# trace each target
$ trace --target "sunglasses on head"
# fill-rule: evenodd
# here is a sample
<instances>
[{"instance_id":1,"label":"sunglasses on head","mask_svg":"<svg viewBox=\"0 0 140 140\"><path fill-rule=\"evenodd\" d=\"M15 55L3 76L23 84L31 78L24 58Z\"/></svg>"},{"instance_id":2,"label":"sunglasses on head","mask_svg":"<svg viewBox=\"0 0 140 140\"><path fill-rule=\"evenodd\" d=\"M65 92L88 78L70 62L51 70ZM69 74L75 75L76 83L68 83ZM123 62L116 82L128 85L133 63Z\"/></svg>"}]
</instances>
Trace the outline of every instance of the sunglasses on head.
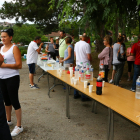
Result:
<instances>
[{"instance_id":1,"label":"sunglasses on head","mask_svg":"<svg viewBox=\"0 0 140 140\"><path fill-rule=\"evenodd\" d=\"M7 32L9 30L7 29L3 29L5 30L1 30L1 32Z\"/></svg>"}]
</instances>

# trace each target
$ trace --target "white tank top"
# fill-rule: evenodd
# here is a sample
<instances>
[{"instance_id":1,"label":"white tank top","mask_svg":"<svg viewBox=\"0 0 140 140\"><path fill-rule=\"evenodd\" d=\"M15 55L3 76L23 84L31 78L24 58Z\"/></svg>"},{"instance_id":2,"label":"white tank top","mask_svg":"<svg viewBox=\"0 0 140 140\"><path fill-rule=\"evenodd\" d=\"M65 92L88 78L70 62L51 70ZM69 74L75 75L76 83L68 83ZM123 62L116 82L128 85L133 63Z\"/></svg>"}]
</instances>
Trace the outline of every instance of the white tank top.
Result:
<instances>
[{"instance_id":1,"label":"white tank top","mask_svg":"<svg viewBox=\"0 0 140 140\"><path fill-rule=\"evenodd\" d=\"M0 52L4 59L4 63L9 64L15 64L16 63L13 52L13 49L15 45L13 45L7 52L3 52L3 48L6 46L2 46ZM19 75L19 70L18 69L4 68L0 68L0 79L6 79L14 76Z\"/></svg>"}]
</instances>

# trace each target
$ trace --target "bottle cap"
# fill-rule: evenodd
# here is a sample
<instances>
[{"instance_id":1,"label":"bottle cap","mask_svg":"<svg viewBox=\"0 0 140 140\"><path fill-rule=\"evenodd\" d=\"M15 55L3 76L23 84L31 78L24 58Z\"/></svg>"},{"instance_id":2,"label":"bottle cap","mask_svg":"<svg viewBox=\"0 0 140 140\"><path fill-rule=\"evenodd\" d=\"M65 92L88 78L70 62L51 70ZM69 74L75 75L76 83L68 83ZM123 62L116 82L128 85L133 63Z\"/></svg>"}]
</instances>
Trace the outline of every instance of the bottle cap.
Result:
<instances>
[{"instance_id":1,"label":"bottle cap","mask_svg":"<svg viewBox=\"0 0 140 140\"><path fill-rule=\"evenodd\" d=\"M101 65L103 65L102 63Z\"/></svg>"},{"instance_id":2,"label":"bottle cap","mask_svg":"<svg viewBox=\"0 0 140 140\"><path fill-rule=\"evenodd\" d=\"M86 64L89 65L89 63Z\"/></svg>"},{"instance_id":3,"label":"bottle cap","mask_svg":"<svg viewBox=\"0 0 140 140\"><path fill-rule=\"evenodd\" d=\"M79 63L82 64L83 64L83 62Z\"/></svg>"},{"instance_id":4,"label":"bottle cap","mask_svg":"<svg viewBox=\"0 0 140 140\"><path fill-rule=\"evenodd\" d=\"M101 76L101 74L98 75Z\"/></svg>"}]
</instances>

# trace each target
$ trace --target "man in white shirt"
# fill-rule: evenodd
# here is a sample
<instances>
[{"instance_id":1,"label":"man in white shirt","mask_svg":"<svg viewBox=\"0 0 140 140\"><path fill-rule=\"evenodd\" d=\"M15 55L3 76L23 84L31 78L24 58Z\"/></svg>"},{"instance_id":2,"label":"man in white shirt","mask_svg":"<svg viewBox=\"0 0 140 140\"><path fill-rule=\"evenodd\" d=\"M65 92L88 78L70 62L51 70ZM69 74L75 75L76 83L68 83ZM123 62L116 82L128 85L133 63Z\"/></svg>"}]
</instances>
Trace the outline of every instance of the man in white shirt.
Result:
<instances>
[{"instance_id":1,"label":"man in white shirt","mask_svg":"<svg viewBox=\"0 0 140 140\"><path fill-rule=\"evenodd\" d=\"M84 34L82 37L82 40L81 40L75 44L74 52L76 57L76 65L82 65L79 63L83 62L84 67L86 67L86 65L88 62L90 66L90 62L92 58L91 57L91 49L90 45L86 42L87 38L86 34L85 36Z\"/></svg>"},{"instance_id":2,"label":"man in white shirt","mask_svg":"<svg viewBox=\"0 0 140 140\"><path fill-rule=\"evenodd\" d=\"M37 85L33 83L34 76L35 70L35 65L37 62L38 57L38 53L40 53L42 45L44 44L42 43L41 42L41 37L37 36L36 38L35 36L35 40L30 42L29 47L28 45L27 56L27 62L29 69L29 73L30 85L31 89L38 89ZM40 44L39 48L37 45L39 45Z\"/></svg>"},{"instance_id":3,"label":"man in white shirt","mask_svg":"<svg viewBox=\"0 0 140 140\"><path fill-rule=\"evenodd\" d=\"M75 44L74 53L76 57L76 65L81 65L81 62L83 62L83 66L86 67L87 63L90 65L90 61L92 60L91 53L91 49L90 45L86 42L87 38L86 34L85 36L84 34L82 37L82 40L81 40ZM74 99L80 98L80 95L77 90L74 90ZM82 101L86 101L90 100L88 97L83 94L81 96L82 98L81 99Z\"/></svg>"}]
</instances>

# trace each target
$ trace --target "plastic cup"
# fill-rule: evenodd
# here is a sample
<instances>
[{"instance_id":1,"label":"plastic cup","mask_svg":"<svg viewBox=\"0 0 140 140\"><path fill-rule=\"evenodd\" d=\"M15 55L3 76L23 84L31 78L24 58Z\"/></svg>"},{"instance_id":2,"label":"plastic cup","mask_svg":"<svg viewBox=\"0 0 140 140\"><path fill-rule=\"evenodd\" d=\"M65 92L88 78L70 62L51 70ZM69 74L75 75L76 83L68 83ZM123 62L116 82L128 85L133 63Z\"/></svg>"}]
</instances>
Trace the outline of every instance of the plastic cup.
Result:
<instances>
[{"instance_id":1,"label":"plastic cup","mask_svg":"<svg viewBox=\"0 0 140 140\"><path fill-rule=\"evenodd\" d=\"M92 93L93 87L93 85L89 85L89 93Z\"/></svg>"},{"instance_id":2,"label":"plastic cup","mask_svg":"<svg viewBox=\"0 0 140 140\"><path fill-rule=\"evenodd\" d=\"M52 69L54 69L54 64L52 64Z\"/></svg>"},{"instance_id":3,"label":"plastic cup","mask_svg":"<svg viewBox=\"0 0 140 140\"><path fill-rule=\"evenodd\" d=\"M104 87L105 83L105 81L102 82L102 87Z\"/></svg>"},{"instance_id":4,"label":"plastic cup","mask_svg":"<svg viewBox=\"0 0 140 140\"><path fill-rule=\"evenodd\" d=\"M74 78L72 76L71 80L71 84L74 84Z\"/></svg>"},{"instance_id":5,"label":"plastic cup","mask_svg":"<svg viewBox=\"0 0 140 140\"><path fill-rule=\"evenodd\" d=\"M61 78L62 75L62 72L60 70L59 74Z\"/></svg>"},{"instance_id":6,"label":"plastic cup","mask_svg":"<svg viewBox=\"0 0 140 140\"><path fill-rule=\"evenodd\" d=\"M88 81L84 81L84 88L87 88Z\"/></svg>"},{"instance_id":7,"label":"plastic cup","mask_svg":"<svg viewBox=\"0 0 140 140\"><path fill-rule=\"evenodd\" d=\"M44 67L46 67L46 63L44 61Z\"/></svg>"},{"instance_id":8,"label":"plastic cup","mask_svg":"<svg viewBox=\"0 0 140 140\"><path fill-rule=\"evenodd\" d=\"M70 70L70 77L74 76L73 75L73 70Z\"/></svg>"},{"instance_id":9,"label":"plastic cup","mask_svg":"<svg viewBox=\"0 0 140 140\"><path fill-rule=\"evenodd\" d=\"M77 79L74 79L74 85L77 85L78 81Z\"/></svg>"},{"instance_id":10,"label":"plastic cup","mask_svg":"<svg viewBox=\"0 0 140 140\"><path fill-rule=\"evenodd\" d=\"M69 71L73 70L73 67L69 67Z\"/></svg>"},{"instance_id":11,"label":"plastic cup","mask_svg":"<svg viewBox=\"0 0 140 140\"><path fill-rule=\"evenodd\" d=\"M57 69L57 73L61 72L59 71L61 70Z\"/></svg>"}]
</instances>

